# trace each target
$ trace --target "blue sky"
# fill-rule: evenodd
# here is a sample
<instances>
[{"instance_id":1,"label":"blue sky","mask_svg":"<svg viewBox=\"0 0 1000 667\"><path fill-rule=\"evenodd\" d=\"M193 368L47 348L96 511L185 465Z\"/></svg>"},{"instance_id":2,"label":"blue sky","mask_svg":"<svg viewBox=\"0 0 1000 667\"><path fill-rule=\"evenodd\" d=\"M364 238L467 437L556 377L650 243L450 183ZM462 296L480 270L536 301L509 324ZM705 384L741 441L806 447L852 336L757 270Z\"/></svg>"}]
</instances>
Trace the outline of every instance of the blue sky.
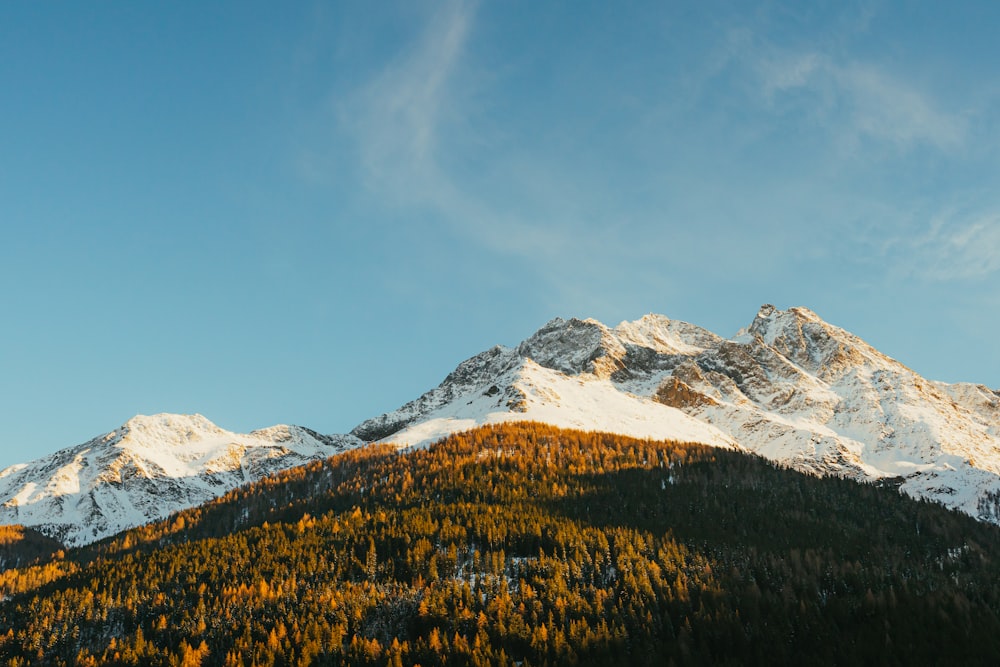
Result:
<instances>
[{"instance_id":1,"label":"blue sky","mask_svg":"<svg viewBox=\"0 0 1000 667\"><path fill-rule=\"evenodd\" d=\"M0 254L4 337L0 361L0 466L36 457L113 429L136 413L199 412L231 431L295 422L325 432L342 432L433 387L461 360L497 343L514 345L554 316L594 317L611 324L655 311L730 335L750 322L761 303L807 306L932 379L1000 385L1000 180L1000 80L997 3L791 2L529 2L241 3L7 3L0 7Z\"/></svg>"}]
</instances>

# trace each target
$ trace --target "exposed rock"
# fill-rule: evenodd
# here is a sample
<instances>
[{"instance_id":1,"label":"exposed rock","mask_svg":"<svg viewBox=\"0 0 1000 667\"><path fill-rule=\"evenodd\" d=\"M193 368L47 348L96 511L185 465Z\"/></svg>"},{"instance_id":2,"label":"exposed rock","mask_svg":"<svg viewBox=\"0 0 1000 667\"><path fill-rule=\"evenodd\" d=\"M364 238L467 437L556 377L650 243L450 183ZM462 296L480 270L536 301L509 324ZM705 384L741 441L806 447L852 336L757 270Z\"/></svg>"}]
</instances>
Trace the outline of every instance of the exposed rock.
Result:
<instances>
[{"instance_id":1,"label":"exposed rock","mask_svg":"<svg viewBox=\"0 0 1000 667\"><path fill-rule=\"evenodd\" d=\"M717 401L709 396L696 391L677 377L671 376L664 379L654 394L654 400L661 403L678 408L690 408L709 405L718 405Z\"/></svg>"}]
</instances>

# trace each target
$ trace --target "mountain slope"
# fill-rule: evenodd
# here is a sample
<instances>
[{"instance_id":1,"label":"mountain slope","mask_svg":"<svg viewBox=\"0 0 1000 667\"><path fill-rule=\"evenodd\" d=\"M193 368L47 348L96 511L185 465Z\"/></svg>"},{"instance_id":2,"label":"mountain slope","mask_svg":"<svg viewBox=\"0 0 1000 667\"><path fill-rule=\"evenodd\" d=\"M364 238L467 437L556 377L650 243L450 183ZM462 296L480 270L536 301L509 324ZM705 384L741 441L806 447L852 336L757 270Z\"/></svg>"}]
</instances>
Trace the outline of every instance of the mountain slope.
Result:
<instances>
[{"instance_id":1,"label":"mountain slope","mask_svg":"<svg viewBox=\"0 0 1000 667\"><path fill-rule=\"evenodd\" d=\"M201 417L166 415L135 418L116 431L48 457L0 471L0 523L29 525L71 546L89 542L203 502L264 475L371 441L391 441L402 446L425 445L449 434L483 424L532 420L566 428L611 432L640 438L671 439L748 450L802 471L868 480L891 478L905 493L938 501L984 520L1000 523L1000 393L979 385L932 382L804 307L782 311L765 304L747 328L728 340L700 327L653 314L612 328L594 320L554 319L514 348L496 346L460 364L440 385L398 409L361 423L347 436L322 436L301 427L279 426L242 436L224 431Z\"/></svg>"},{"instance_id":2,"label":"mountain slope","mask_svg":"<svg viewBox=\"0 0 1000 667\"><path fill-rule=\"evenodd\" d=\"M670 365L673 358L698 353L719 339L704 329L658 316L648 316L634 323L625 323L613 330L594 320L554 319L515 349L497 346L464 362L436 388L396 410L361 423L350 433L366 441L389 440L400 445L425 445L448 434L481 424L509 421L538 421L561 427L610 432L636 437L669 438L728 447L738 446L736 441L711 424L690 417L680 410L657 402L652 393L627 393L615 378L631 369L646 372Z\"/></svg>"},{"instance_id":3,"label":"mountain slope","mask_svg":"<svg viewBox=\"0 0 1000 667\"><path fill-rule=\"evenodd\" d=\"M0 471L0 523L28 525L70 546L91 542L140 524L165 517L176 510L199 505L236 487L261 478L273 472L329 456L361 443L350 436L323 436L297 426L277 426L240 435L219 428L200 415L136 416L114 431L46 457Z\"/></svg>"},{"instance_id":4,"label":"mountain slope","mask_svg":"<svg viewBox=\"0 0 1000 667\"><path fill-rule=\"evenodd\" d=\"M594 320L553 320L516 348L496 347L462 363L441 385L397 410L364 422L351 432L362 439L390 441L403 445L423 445L444 435L479 424L529 419L567 427L609 431L640 437L667 438L741 447L802 471L864 479L896 478L905 493L938 501L985 520L1000 522L1000 394L980 385L932 383L843 329L827 323L807 308L778 309L765 304L747 328L728 340L696 326L654 315L610 328Z\"/></svg>"},{"instance_id":5,"label":"mountain slope","mask_svg":"<svg viewBox=\"0 0 1000 667\"><path fill-rule=\"evenodd\" d=\"M1000 644L1000 529L877 486L795 473L738 451L554 429L547 425L516 423L482 428L403 455L388 447L360 449L285 472L162 522L68 554L53 564L0 574L0 664L88 665L258 664L429 665L617 665L720 664L726 665L995 664Z\"/></svg>"}]
</instances>

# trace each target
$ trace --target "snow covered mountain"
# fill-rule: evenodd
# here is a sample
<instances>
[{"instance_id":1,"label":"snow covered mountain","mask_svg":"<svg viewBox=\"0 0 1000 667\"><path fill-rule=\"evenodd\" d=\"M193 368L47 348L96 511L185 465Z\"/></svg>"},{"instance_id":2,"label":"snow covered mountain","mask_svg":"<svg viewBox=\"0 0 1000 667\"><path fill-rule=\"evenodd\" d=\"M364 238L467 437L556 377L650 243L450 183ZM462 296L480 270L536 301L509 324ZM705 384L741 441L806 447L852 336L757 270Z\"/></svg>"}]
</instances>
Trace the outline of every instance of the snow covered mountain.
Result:
<instances>
[{"instance_id":1,"label":"snow covered mountain","mask_svg":"<svg viewBox=\"0 0 1000 667\"><path fill-rule=\"evenodd\" d=\"M280 470L330 456L361 443L352 436L323 436L302 427L280 425L240 435L221 429L200 415L136 416L114 431L46 457L0 471L0 524L19 524L30 526L70 547L91 542L132 527L168 516L171 512L202 504L236 487Z\"/></svg>"},{"instance_id":2,"label":"snow covered mountain","mask_svg":"<svg viewBox=\"0 0 1000 667\"><path fill-rule=\"evenodd\" d=\"M932 499L986 521L1000 523L1000 392L979 385L930 382L850 333L827 323L805 307L782 311L765 304L748 327L729 340L691 324L652 314L611 328L594 320L554 319L515 348L496 346L460 364L439 386L394 411L363 422L348 435L324 436L297 426L277 426L243 435L222 430L201 416L161 415L134 418L113 432L43 458L0 471L0 524L24 524L73 547L208 501L246 482L375 440L416 447L480 424L529 419L562 427L613 432L638 437L679 440L747 450L802 471L898 484L909 495Z\"/></svg>"},{"instance_id":3,"label":"snow covered mountain","mask_svg":"<svg viewBox=\"0 0 1000 667\"><path fill-rule=\"evenodd\" d=\"M697 354L721 339L695 326L649 315L638 322L623 324L613 331L596 321L554 319L515 349L497 346L464 362L437 387L399 409L367 421L352 430L352 434L364 440L386 440L402 445L421 445L480 424L514 420L539 421L566 428L608 431L637 437L672 438L721 446L737 446L737 442L717 427L656 400L655 392L621 384L628 365L652 369L658 361L655 350L663 351L660 356ZM655 390L655 380L645 379Z\"/></svg>"},{"instance_id":4,"label":"snow covered mountain","mask_svg":"<svg viewBox=\"0 0 1000 667\"><path fill-rule=\"evenodd\" d=\"M512 420L536 420L564 427L611 431L639 437L671 438L746 449L805 472L842 475L862 480L890 480L910 495L932 499L985 520L1000 523L1000 393L979 385L930 382L846 331L829 324L804 307L782 311L765 304L748 328L727 340L696 326L654 314L610 328L594 320L554 319L516 348L496 347L462 363L440 386L394 411L366 421L351 432L361 439L420 445L479 424Z\"/></svg>"}]
</instances>

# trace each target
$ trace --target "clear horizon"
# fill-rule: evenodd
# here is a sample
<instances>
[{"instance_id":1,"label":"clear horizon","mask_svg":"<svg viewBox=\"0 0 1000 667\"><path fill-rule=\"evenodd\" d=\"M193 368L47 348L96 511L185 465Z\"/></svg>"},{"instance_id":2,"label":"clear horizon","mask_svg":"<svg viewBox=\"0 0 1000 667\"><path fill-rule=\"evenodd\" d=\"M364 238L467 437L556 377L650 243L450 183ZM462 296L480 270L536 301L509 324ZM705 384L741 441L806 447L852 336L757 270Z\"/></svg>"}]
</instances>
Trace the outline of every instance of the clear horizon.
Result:
<instances>
[{"instance_id":1,"label":"clear horizon","mask_svg":"<svg viewBox=\"0 0 1000 667\"><path fill-rule=\"evenodd\" d=\"M1000 385L995 336L1000 319L1000 195L996 192L1000 78L995 37L1000 5L919 6L898 2L808 4L636 3L627 8L587 2L560 7L529 3L223 4L6 5L0 9L0 121L5 129L0 150L0 273L5 289L5 351L0 358L0 469L84 442L140 414L199 413L224 428L242 433L283 422L339 434L436 386L459 362L496 344L514 345L554 317L593 317L611 326L653 311L729 336L750 323L761 303L807 307L932 380Z\"/></svg>"}]
</instances>

